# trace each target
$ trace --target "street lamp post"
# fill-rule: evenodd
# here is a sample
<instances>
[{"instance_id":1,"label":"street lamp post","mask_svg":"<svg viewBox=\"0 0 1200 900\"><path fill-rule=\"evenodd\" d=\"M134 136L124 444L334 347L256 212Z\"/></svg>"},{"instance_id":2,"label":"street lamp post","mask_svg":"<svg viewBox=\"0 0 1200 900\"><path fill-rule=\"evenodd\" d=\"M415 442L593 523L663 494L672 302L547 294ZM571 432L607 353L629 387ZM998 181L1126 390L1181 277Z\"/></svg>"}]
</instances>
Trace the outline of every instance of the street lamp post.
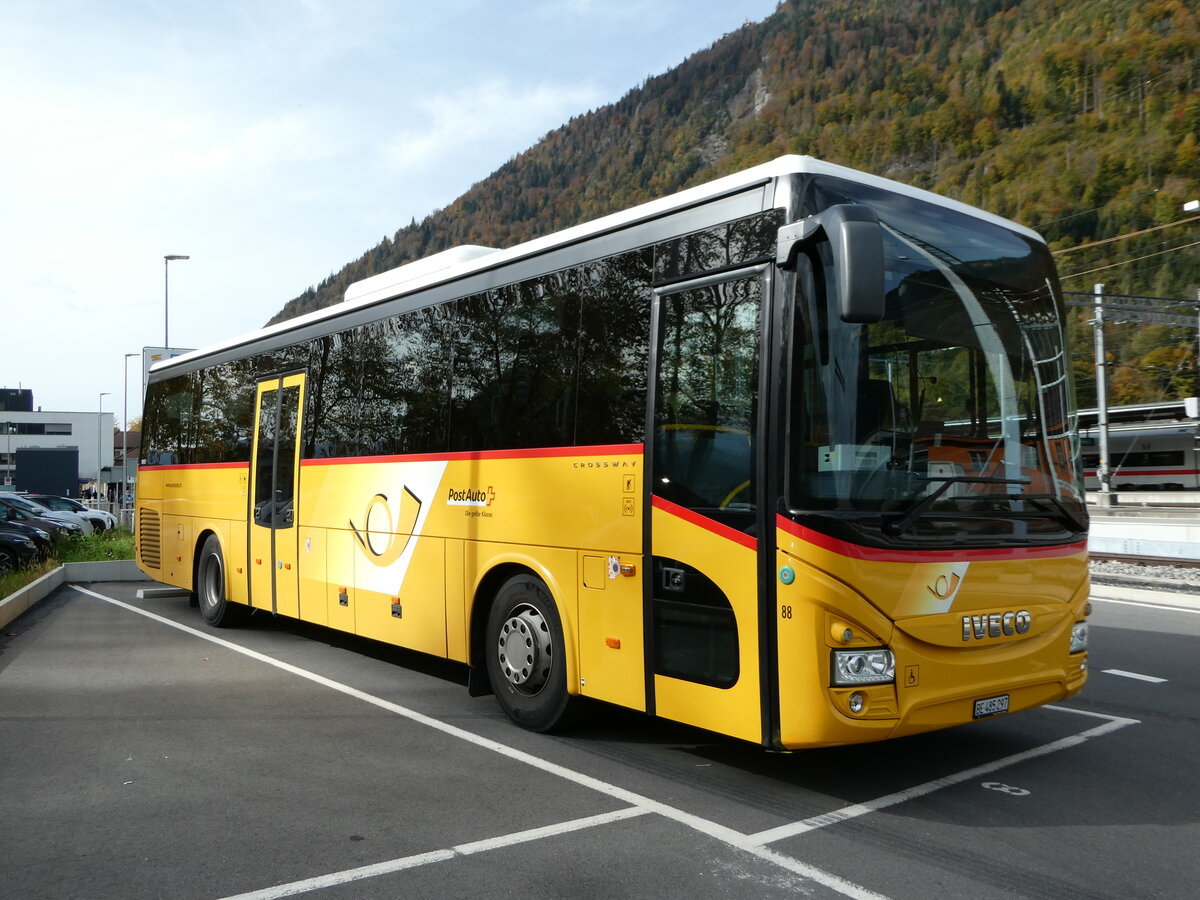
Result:
<instances>
[{"instance_id":1,"label":"street lamp post","mask_svg":"<svg viewBox=\"0 0 1200 900\"><path fill-rule=\"evenodd\" d=\"M102 444L101 444L103 428L102 425L102 407L103 397L111 395L111 392L102 392L99 394L98 411L97 459L96 486L97 499L98 501L101 493L102 457L101 450Z\"/></svg>"},{"instance_id":2,"label":"street lamp post","mask_svg":"<svg viewBox=\"0 0 1200 900\"><path fill-rule=\"evenodd\" d=\"M124 357L124 380L123 399L124 403L122 441L122 475L121 492L118 500L120 509L124 509L124 502L128 487L127 458L127 436L129 428L128 413L128 360L139 355L135 353L126 353Z\"/></svg>"},{"instance_id":3,"label":"street lamp post","mask_svg":"<svg viewBox=\"0 0 1200 900\"><path fill-rule=\"evenodd\" d=\"M169 262L175 260L186 260L191 258L187 255L172 254L164 256L164 348L170 348L169 337Z\"/></svg>"}]
</instances>

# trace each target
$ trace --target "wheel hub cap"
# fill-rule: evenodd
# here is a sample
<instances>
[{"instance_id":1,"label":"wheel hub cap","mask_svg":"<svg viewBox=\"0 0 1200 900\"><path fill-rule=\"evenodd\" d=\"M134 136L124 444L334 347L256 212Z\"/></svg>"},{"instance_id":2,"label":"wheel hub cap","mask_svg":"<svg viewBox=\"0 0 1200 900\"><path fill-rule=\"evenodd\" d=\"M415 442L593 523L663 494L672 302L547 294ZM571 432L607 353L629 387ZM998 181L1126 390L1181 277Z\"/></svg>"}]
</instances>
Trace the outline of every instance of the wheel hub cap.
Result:
<instances>
[{"instance_id":1,"label":"wheel hub cap","mask_svg":"<svg viewBox=\"0 0 1200 900\"><path fill-rule=\"evenodd\" d=\"M500 630L498 645L498 656L501 668L508 681L521 692L528 694L535 693L545 685L549 677L552 647L549 628L544 618L538 610L530 606L523 606L515 609Z\"/></svg>"}]
</instances>

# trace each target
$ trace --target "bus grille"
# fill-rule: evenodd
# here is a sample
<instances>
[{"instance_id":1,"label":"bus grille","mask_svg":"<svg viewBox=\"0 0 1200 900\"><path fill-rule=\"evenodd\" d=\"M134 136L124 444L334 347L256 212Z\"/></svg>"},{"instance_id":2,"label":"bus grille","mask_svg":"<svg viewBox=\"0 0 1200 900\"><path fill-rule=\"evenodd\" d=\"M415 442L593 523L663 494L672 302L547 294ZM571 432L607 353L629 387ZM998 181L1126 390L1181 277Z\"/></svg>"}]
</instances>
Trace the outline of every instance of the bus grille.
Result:
<instances>
[{"instance_id":1,"label":"bus grille","mask_svg":"<svg viewBox=\"0 0 1200 900\"><path fill-rule=\"evenodd\" d=\"M139 512L138 526L137 530L139 554L142 562L147 568L161 569L161 528L160 517L156 511L143 507Z\"/></svg>"}]
</instances>

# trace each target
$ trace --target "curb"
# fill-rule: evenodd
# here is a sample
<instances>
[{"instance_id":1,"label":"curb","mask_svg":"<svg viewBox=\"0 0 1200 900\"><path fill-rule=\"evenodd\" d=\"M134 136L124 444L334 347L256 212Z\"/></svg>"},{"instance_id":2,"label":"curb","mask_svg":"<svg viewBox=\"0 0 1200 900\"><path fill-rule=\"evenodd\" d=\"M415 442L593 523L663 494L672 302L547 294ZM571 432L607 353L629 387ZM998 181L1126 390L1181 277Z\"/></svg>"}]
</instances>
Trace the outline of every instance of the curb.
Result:
<instances>
[{"instance_id":1,"label":"curb","mask_svg":"<svg viewBox=\"0 0 1200 900\"><path fill-rule=\"evenodd\" d=\"M64 564L0 601L0 627L4 627L48 596L65 582L146 581L152 580L139 570L133 560L113 560L108 561L74 562Z\"/></svg>"}]
</instances>

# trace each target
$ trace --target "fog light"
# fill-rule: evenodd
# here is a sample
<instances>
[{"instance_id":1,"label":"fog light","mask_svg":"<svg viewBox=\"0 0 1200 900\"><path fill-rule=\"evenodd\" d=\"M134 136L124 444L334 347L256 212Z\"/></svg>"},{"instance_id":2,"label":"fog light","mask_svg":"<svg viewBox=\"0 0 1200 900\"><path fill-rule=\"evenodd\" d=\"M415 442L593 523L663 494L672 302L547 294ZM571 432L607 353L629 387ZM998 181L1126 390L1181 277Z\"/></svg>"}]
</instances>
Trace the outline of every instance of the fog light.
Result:
<instances>
[{"instance_id":1,"label":"fog light","mask_svg":"<svg viewBox=\"0 0 1200 900\"><path fill-rule=\"evenodd\" d=\"M1088 668L1088 664L1087 657L1085 656L1080 659L1079 666L1079 671L1084 674Z\"/></svg>"},{"instance_id":2,"label":"fog light","mask_svg":"<svg viewBox=\"0 0 1200 900\"><path fill-rule=\"evenodd\" d=\"M862 693L856 691L850 695L848 702L849 708L852 713L858 714L863 710L865 701Z\"/></svg>"},{"instance_id":3,"label":"fog light","mask_svg":"<svg viewBox=\"0 0 1200 900\"><path fill-rule=\"evenodd\" d=\"M1088 622L1076 622L1072 627L1069 652L1072 654L1083 652L1088 649Z\"/></svg>"},{"instance_id":4,"label":"fog light","mask_svg":"<svg viewBox=\"0 0 1200 900\"><path fill-rule=\"evenodd\" d=\"M832 651L832 663L833 683L837 686L889 683L894 681L895 669L894 654L886 648L838 650Z\"/></svg>"}]
</instances>

